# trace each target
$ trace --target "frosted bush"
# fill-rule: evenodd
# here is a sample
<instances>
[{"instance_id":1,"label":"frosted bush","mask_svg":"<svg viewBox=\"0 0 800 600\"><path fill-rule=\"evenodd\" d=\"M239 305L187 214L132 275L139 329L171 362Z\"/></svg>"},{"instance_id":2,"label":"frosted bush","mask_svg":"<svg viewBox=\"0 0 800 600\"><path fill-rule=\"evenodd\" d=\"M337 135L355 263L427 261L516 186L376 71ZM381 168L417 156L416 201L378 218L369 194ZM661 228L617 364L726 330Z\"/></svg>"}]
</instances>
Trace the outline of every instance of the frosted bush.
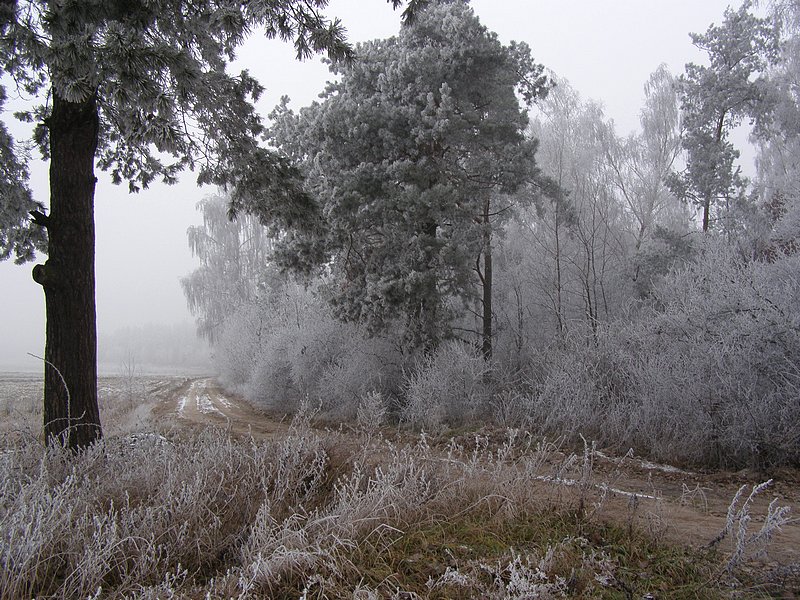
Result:
<instances>
[{"instance_id":1,"label":"frosted bush","mask_svg":"<svg viewBox=\"0 0 800 600\"><path fill-rule=\"evenodd\" d=\"M245 397L257 404L266 408L290 413L296 410L305 393L293 376L291 363L288 348L292 342L293 332L283 328L272 331L262 342L258 360L255 364L243 389Z\"/></svg>"},{"instance_id":2,"label":"frosted bush","mask_svg":"<svg viewBox=\"0 0 800 600\"><path fill-rule=\"evenodd\" d=\"M388 395L396 394L400 384L400 357L384 338L364 338L363 333L351 325L343 337L346 343L340 354L329 364L318 383L319 396L323 403L323 409L328 417L347 422L351 422L356 419L358 408L362 398L373 391Z\"/></svg>"},{"instance_id":3,"label":"frosted bush","mask_svg":"<svg viewBox=\"0 0 800 600\"><path fill-rule=\"evenodd\" d=\"M322 417L350 421L355 419L359 401L368 391L377 390L395 395L398 391L402 364L396 349L383 337L368 337L357 325L338 322L332 315L328 307L310 291L293 284L286 284L284 293L277 293L263 301L264 305L254 304L228 320L216 348L217 362L225 383L260 405L284 412L294 412L302 398L309 397L320 404Z\"/></svg>"},{"instance_id":4,"label":"frosted bush","mask_svg":"<svg viewBox=\"0 0 800 600\"><path fill-rule=\"evenodd\" d=\"M385 423L387 411L387 406L383 396L379 391L371 391L361 397L358 407L356 417L356 422L358 426L368 433L373 433Z\"/></svg>"},{"instance_id":5,"label":"frosted bush","mask_svg":"<svg viewBox=\"0 0 800 600\"><path fill-rule=\"evenodd\" d=\"M518 427L528 425L531 416L533 412L532 407L532 403L529 397L523 393L512 390L506 390L494 395L490 402L490 406L493 422L503 427Z\"/></svg>"},{"instance_id":6,"label":"frosted bush","mask_svg":"<svg viewBox=\"0 0 800 600\"><path fill-rule=\"evenodd\" d=\"M249 381L259 357L261 349L261 334L264 327L264 319L260 308L254 305L242 306L225 321L214 345L213 362L219 373L220 379L224 384L234 389L240 390Z\"/></svg>"},{"instance_id":7,"label":"frosted bush","mask_svg":"<svg viewBox=\"0 0 800 600\"><path fill-rule=\"evenodd\" d=\"M644 307L632 321L611 323L569 339L545 353L545 373L537 383L530 401L529 424L555 435L583 433L606 445L624 450L631 447L662 460L719 466L794 464L800 459L800 351L800 257L782 256L771 263L749 261L713 240L705 242L695 264L672 271L653 290L652 305Z\"/></svg>"},{"instance_id":8,"label":"frosted bush","mask_svg":"<svg viewBox=\"0 0 800 600\"><path fill-rule=\"evenodd\" d=\"M451 342L445 344L434 353L421 359L417 366L407 376L405 388L406 403L402 410L402 419L414 427L430 430L438 429L445 424L453 426L481 416L487 408L490 395L485 382L488 366L478 350L459 342Z\"/></svg>"},{"instance_id":9,"label":"frosted bush","mask_svg":"<svg viewBox=\"0 0 800 600\"><path fill-rule=\"evenodd\" d=\"M682 459L715 464L738 465L749 463L761 465L797 461L800 409L796 400L800 387L800 264L796 257L784 257L773 263L746 262L726 248L710 246L694 267L673 273L656 292L663 309L647 313L631 327L629 341L638 347L637 395L641 400L634 417L645 424L643 435L649 437L658 421L670 427L676 451L684 453Z\"/></svg>"},{"instance_id":10,"label":"frosted bush","mask_svg":"<svg viewBox=\"0 0 800 600\"><path fill-rule=\"evenodd\" d=\"M613 443L619 440L619 431L624 428L626 413L625 403L629 396L631 387L630 357L617 347L615 338L607 328L601 326L593 333L589 331L576 331L564 346L556 346L545 354L546 374L536 387L534 393L528 403L530 412L528 423L535 428L559 435L577 439L578 434L582 433L603 443Z\"/></svg>"}]
</instances>

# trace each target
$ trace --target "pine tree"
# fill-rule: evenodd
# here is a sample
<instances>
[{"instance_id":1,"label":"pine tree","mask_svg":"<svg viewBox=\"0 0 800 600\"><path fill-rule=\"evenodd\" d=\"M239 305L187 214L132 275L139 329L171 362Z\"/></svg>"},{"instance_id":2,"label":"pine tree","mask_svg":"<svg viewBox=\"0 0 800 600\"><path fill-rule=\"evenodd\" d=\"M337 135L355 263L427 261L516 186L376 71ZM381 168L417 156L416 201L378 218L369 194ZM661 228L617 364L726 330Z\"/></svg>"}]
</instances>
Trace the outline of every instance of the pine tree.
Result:
<instances>
[{"instance_id":1,"label":"pine tree","mask_svg":"<svg viewBox=\"0 0 800 600\"><path fill-rule=\"evenodd\" d=\"M527 44L504 45L480 23L468 4L460 2L439 2L422 11L395 37L357 46L357 62L332 67L339 80L328 87L321 100L295 114L283 104L273 114L276 123L270 132L274 143L303 167L310 193L319 203L319 227L283 240L283 266L308 270L319 264L332 271L331 300L339 318L365 323L373 332L403 325L408 346L431 350L449 333L450 309L456 299L464 300L482 324L480 335L485 356L491 356L492 324L492 237L513 211L511 192L539 180L534 158L536 142L524 136L527 119L517 94L527 103L545 95L550 86L541 66L533 62Z\"/></svg>"},{"instance_id":2,"label":"pine tree","mask_svg":"<svg viewBox=\"0 0 800 600\"><path fill-rule=\"evenodd\" d=\"M746 118L755 119L764 108L767 90L764 75L767 65L777 59L777 33L767 20L756 17L750 13L751 2L744 2L738 11L726 10L723 25L712 25L703 35L691 34L693 43L708 54L710 64L706 66L689 63L680 81L681 107L684 128L683 147L687 155L686 170L670 178L670 187L680 197L695 204L702 212L702 229L705 233L710 227L712 207L719 202L730 202L742 194L746 184L734 164L740 154L730 141L730 132Z\"/></svg>"}]
</instances>

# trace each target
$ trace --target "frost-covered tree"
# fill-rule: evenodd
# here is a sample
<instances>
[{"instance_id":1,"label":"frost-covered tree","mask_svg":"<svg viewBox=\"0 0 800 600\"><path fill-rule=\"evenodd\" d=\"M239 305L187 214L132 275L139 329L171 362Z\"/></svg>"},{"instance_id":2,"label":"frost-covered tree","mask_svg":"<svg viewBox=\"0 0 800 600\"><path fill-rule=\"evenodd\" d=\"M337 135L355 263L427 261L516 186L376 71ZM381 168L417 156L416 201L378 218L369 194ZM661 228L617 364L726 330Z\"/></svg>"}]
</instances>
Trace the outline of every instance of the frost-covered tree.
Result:
<instances>
[{"instance_id":1,"label":"frost-covered tree","mask_svg":"<svg viewBox=\"0 0 800 600\"><path fill-rule=\"evenodd\" d=\"M339 22L326 19L320 12L328 1L259 0L243 3L214 0L12 0L0 6L0 69L22 92L42 102L23 117L36 124L35 138L50 166L50 211L34 210L31 224L47 230L47 262L34 268L34 279L44 287L47 314L44 419L46 437L74 448L90 443L101 435L96 386L96 338L94 284L94 220L95 164L135 191L159 178L170 184L184 167L197 170L200 183L237 184L233 209L271 212L298 198L292 170L273 154L258 147L256 137L262 127L253 105L262 88L246 71L234 76L225 70L240 42L253 31L293 42L300 58L322 50L335 60L351 56ZM20 210L16 222L0 224L8 232L28 226Z\"/></svg>"},{"instance_id":2,"label":"frost-covered tree","mask_svg":"<svg viewBox=\"0 0 800 600\"><path fill-rule=\"evenodd\" d=\"M5 260L14 255L16 263L20 264L33 259L36 250L44 250L46 246L46 237L42 229L28 227L30 212L43 210L43 205L34 201L27 185L28 174L26 166L15 151L15 141L8 131L4 123L0 122L0 204L0 260ZM6 96L5 89L0 85L0 112L4 107Z\"/></svg>"},{"instance_id":3,"label":"frost-covered tree","mask_svg":"<svg viewBox=\"0 0 800 600\"><path fill-rule=\"evenodd\" d=\"M296 236L287 243L289 266L309 268L315 261L333 269L336 282L330 293L339 318L365 323L374 331L383 330L402 319L410 346L432 349L448 334L448 303L457 298L477 302L484 355L491 355L492 238L500 224L513 212L509 193L538 178L534 158L536 142L523 136L527 119L516 94L528 103L545 94L549 85L542 66L533 62L527 44L504 45L480 23L466 2L438 2L421 12L397 37L359 45L355 64L333 67L340 80L329 85L321 101L295 114L282 105L276 112L272 140L303 165L312 195L318 198L326 229L313 236Z\"/></svg>"},{"instance_id":4,"label":"frost-covered tree","mask_svg":"<svg viewBox=\"0 0 800 600\"><path fill-rule=\"evenodd\" d=\"M770 17L782 33L779 60L767 71L771 88L771 101L768 112L760 119L754 131L753 138L758 150L756 161L757 170L756 189L767 212L774 230L768 252L772 254L777 249L796 251L800 234L800 3L796 0L778 0L769 3L771 8Z\"/></svg>"},{"instance_id":5,"label":"frost-covered tree","mask_svg":"<svg viewBox=\"0 0 800 600\"><path fill-rule=\"evenodd\" d=\"M540 284L540 302L550 307L559 333L565 333L569 320L582 319L593 329L616 311L616 301L624 291L623 263L628 253L624 232L628 225L623 202L617 197L613 174L607 163L602 143L603 135L611 127L597 103L583 100L566 80L558 80L555 88L541 105L540 112L532 123L532 132L541 142L540 162L543 172L553 180L565 194L538 205L536 214L529 214L525 221L527 235L541 261L532 261L530 267Z\"/></svg>"},{"instance_id":6,"label":"frost-covered tree","mask_svg":"<svg viewBox=\"0 0 800 600\"><path fill-rule=\"evenodd\" d=\"M235 312L239 307L256 299L260 288L266 285L270 272L269 261L273 245L269 232L257 217L245 213L232 220L229 215L230 200L226 195L207 196L197 206L203 217L203 224L190 227L187 232L189 244L192 254L200 259L201 266L180 281L190 309L197 318L198 332L212 343L216 340L218 330L226 318Z\"/></svg>"},{"instance_id":7,"label":"frost-covered tree","mask_svg":"<svg viewBox=\"0 0 800 600\"><path fill-rule=\"evenodd\" d=\"M677 81L663 64L649 78L644 87L645 102L640 114L641 131L622 139L617 136L611 122L601 129L601 142L604 150L606 162L611 171L612 179L632 221L632 235L636 252L651 237L657 225L663 225L678 212L678 202L666 185L667 178L673 170L681 150L680 115L677 93Z\"/></svg>"},{"instance_id":8,"label":"frost-covered tree","mask_svg":"<svg viewBox=\"0 0 800 600\"><path fill-rule=\"evenodd\" d=\"M751 2L747 1L736 11L726 10L723 25L709 27L705 34L691 34L693 43L708 54L709 66L686 64L686 73L680 78L681 94L681 107L684 127L683 146L686 152L687 169L671 178L671 187L681 198L692 203L702 211L702 231L707 232L710 226L712 208L720 202L729 203L742 195L745 183L734 163L740 155L730 140L730 132L746 118L755 119L764 108L768 89L764 73L768 65L777 58L777 33L768 20L756 17L750 12Z\"/></svg>"}]
</instances>

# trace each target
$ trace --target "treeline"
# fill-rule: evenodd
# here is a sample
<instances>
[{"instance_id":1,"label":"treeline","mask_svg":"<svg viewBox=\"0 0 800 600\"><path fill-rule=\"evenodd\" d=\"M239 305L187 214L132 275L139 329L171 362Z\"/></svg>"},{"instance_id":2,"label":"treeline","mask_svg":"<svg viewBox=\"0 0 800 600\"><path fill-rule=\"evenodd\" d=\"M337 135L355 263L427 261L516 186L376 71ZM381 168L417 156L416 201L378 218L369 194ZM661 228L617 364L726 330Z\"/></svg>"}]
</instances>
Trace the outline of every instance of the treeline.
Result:
<instances>
[{"instance_id":1,"label":"treeline","mask_svg":"<svg viewBox=\"0 0 800 600\"><path fill-rule=\"evenodd\" d=\"M314 104L294 113L285 101L273 112L269 140L286 158L285 170L303 181L302 191L249 193L246 184L230 196L203 200L204 225L190 231L191 246L203 265L183 283L201 330L214 344L217 365L225 381L258 402L280 410L292 410L307 397L331 419L399 421L428 430L483 420L527 427L551 436L590 436L603 444L669 461L716 466L796 464L800 458L800 258L797 253L800 141L800 99L797 94L800 2L773 2L768 19L757 18L747 3L692 40L708 54L708 66L691 65L678 77L661 67L647 80L638 133L621 138L598 104L582 98L565 80L546 75L525 44L504 45L480 23L467 3L433 3L395 37L358 45L356 62L331 67L337 77ZM751 123L758 156L755 180L743 177L730 133L743 122ZM251 189L264 190L263 173L253 173Z\"/></svg>"},{"instance_id":2,"label":"treeline","mask_svg":"<svg viewBox=\"0 0 800 600\"><path fill-rule=\"evenodd\" d=\"M145 372L179 370L181 375L191 370L200 370L206 372L211 371L210 348L206 341L198 338L195 328L189 322L178 324L149 324L133 327L124 327L108 333L100 333L98 345L98 354L101 370L128 375L144 374Z\"/></svg>"}]
</instances>

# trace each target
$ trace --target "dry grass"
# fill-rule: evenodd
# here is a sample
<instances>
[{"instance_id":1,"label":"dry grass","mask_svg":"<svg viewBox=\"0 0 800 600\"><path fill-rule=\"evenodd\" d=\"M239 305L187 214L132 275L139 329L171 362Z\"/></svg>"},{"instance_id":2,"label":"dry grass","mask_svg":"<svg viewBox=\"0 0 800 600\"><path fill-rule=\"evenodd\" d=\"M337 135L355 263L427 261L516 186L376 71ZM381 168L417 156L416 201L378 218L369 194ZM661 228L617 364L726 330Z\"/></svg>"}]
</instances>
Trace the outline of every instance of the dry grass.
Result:
<instances>
[{"instance_id":1,"label":"dry grass","mask_svg":"<svg viewBox=\"0 0 800 600\"><path fill-rule=\"evenodd\" d=\"M650 592L661 598L728 597L721 580L727 558L672 547L638 527L615 527L604 522L602 485L593 472L593 449L565 457L553 447L510 429L500 441L479 437L432 449L425 435L405 443L387 441L374 431L359 437L314 431L302 417L283 439L271 441L237 438L220 429L111 435L77 457L44 447L32 437L8 438L0 459L0 595L4 598L458 598L643 597Z\"/></svg>"}]
</instances>

